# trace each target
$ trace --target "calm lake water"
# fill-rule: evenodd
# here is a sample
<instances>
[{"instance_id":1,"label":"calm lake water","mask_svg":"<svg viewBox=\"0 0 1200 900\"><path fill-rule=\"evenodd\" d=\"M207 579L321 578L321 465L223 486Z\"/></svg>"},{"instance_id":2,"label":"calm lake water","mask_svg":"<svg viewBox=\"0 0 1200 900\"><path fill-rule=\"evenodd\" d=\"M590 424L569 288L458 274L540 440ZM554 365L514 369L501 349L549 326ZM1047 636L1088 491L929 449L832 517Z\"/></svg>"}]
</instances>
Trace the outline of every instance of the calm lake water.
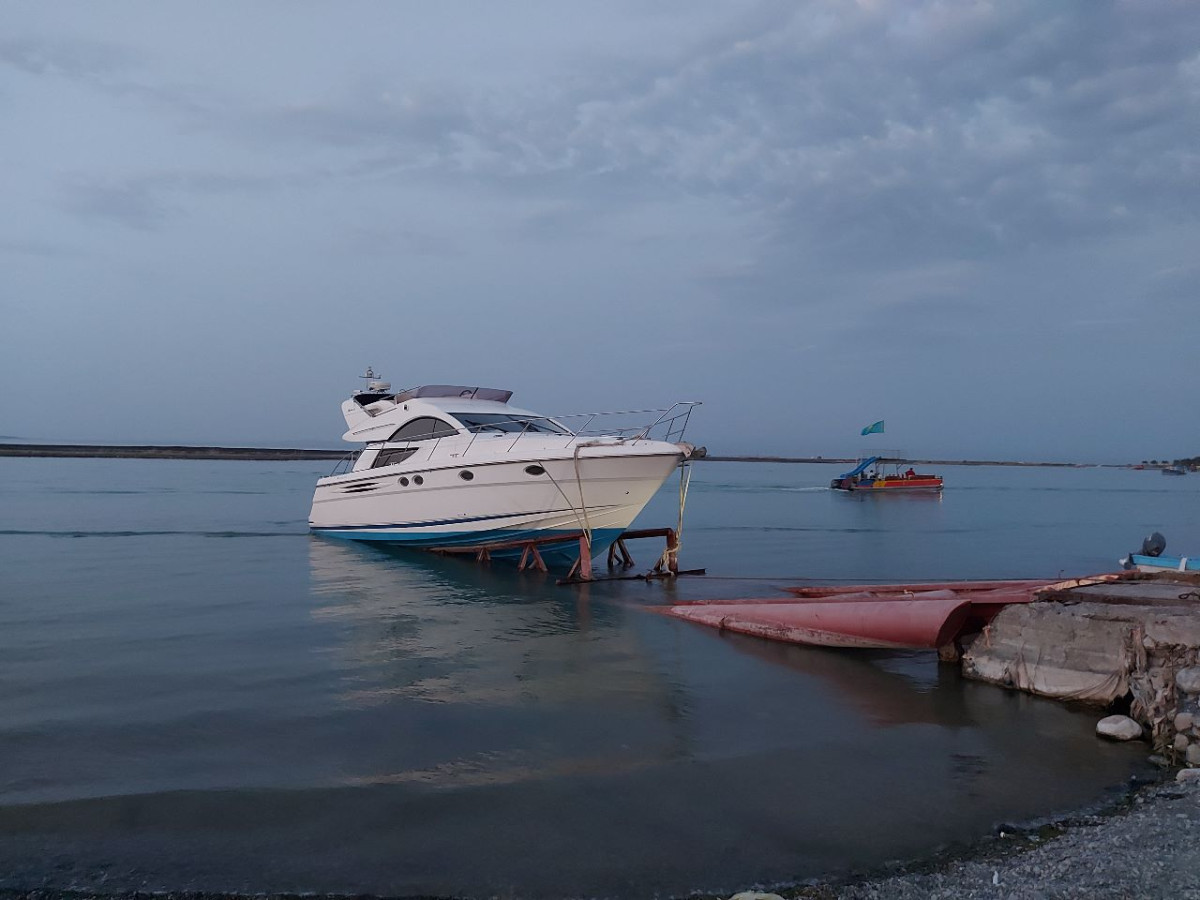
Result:
<instances>
[{"instance_id":1,"label":"calm lake water","mask_svg":"<svg viewBox=\"0 0 1200 900\"><path fill-rule=\"evenodd\" d=\"M1093 734L1096 713L964 681L927 653L867 653L782 646L677 622L649 610L677 599L766 595L799 580L840 581L1069 576L1108 571L1152 529L1168 536L1169 552L1200 552L1200 478L1106 469L947 468L942 498L835 495L824 487L844 466L700 463L689 496L682 563L711 573L671 585L622 582L567 589L540 575L324 540L306 533L312 482L330 466L306 463L0 459L0 887L326 892L407 895L644 897L792 882L922 854L988 834L1001 822L1039 817L1102 802L1145 768L1146 747L1101 743ZM674 524L676 485L669 483L637 522L646 527ZM645 569L655 551L631 546Z\"/></svg>"}]
</instances>

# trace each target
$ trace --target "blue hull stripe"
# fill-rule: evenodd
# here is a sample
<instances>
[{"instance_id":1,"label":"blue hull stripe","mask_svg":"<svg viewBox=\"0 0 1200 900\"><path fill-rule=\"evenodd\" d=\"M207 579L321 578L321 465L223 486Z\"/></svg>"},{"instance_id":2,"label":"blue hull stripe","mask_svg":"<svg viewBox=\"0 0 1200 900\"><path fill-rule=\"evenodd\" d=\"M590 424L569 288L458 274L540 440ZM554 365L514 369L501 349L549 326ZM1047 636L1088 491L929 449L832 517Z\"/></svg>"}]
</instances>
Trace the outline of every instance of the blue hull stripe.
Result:
<instances>
[{"instance_id":1,"label":"blue hull stripe","mask_svg":"<svg viewBox=\"0 0 1200 900\"><path fill-rule=\"evenodd\" d=\"M314 534L325 537L367 542L389 543L393 545L417 548L428 547L473 547L502 542L551 538L561 534L563 541L561 545L552 544L540 547L541 552L552 552L555 545L574 550L579 530L501 529L483 531L453 532L417 535L407 532L379 530L367 532L357 530L335 529L313 529ZM595 529L592 534L592 549L594 555L603 554L622 532L622 528ZM520 547L507 551L500 551L497 556L507 552L514 556L521 553Z\"/></svg>"},{"instance_id":2,"label":"blue hull stripe","mask_svg":"<svg viewBox=\"0 0 1200 900\"><path fill-rule=\"evenodd\" d=\"M364 533L381 529L393 531L400 529L413 529L484 521L521 516L536 516L559 515L574 512L569 509L536 511L526 513L504 513L417 522L362 525L346 525L321 528L309 525L313 531L321 533L355 531ZM589 507L589 512L602 511L613 507L611 506Z\"/></svg>"},{"instance_id":3,"label":"blue hull stripe","mask_svg":"<svg viewBox=\"0 0 1200 900\"><path fill-rule=\"evenodd\" d=\"M1200 558L1192 557L1169 557L1165 556L1153 557L1137 554L1131 554L1130 557L1133 564L1175 571L1200 571Z\"/></svg>"}]
</instances>

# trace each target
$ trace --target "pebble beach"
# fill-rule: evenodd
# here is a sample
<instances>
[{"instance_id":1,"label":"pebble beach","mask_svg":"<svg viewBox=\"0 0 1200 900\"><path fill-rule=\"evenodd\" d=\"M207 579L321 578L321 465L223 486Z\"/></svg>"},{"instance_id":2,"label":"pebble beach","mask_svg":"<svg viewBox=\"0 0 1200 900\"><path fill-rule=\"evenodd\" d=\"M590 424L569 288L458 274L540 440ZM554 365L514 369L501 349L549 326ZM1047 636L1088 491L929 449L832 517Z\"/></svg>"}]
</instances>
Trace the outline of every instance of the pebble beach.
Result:
<instances>
[{"instance_id":1,"label":"pebble beach","mask_svg":"<svg viewBox=\"0 0 1200 900\"><path fill-rule=\"evenodd\" d=\"M790 896L827 900L933 900L937 898L1002 898L1006 900L1063 900L1145 898L1200 898L1200 779L1192 777L1139 788L1121 808L1103 813L1076 817L1032 831L1002 832L964 857L900 867L893 873L806 887Z\"/></svg>"}]
</instances>

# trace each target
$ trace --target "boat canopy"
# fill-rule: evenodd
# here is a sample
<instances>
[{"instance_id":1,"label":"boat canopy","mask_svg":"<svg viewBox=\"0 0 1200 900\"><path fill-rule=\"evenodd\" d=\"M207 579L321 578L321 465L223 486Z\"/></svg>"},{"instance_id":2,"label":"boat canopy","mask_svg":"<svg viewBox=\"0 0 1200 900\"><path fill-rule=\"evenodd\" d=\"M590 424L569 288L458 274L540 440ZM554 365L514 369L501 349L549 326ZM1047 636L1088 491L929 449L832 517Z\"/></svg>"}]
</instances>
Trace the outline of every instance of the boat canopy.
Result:
<instances>
[{"instance_id":1,"label":"boat canopy","mask_svg":"<svg viewBox=\"0 0 1200 900\"><path fill-rule=\"evenodd\" d=\"M506 404L512 396L512 391L485 387L456 385L425 385L406 390L395 395L394 401L398 404L411 399L436 397L441 398L451 397L469 399L492 401Z\"/></svg>"},{"instance_id":2,"label":"boat canopy","mask_svg":"<svg viewBox=\"0 0 1200 900\"><path fill-rule=\"evenodd\" d=\"M844 479L852 478L860 474L872 465L879 461L881 457L875 456L871 456L862 461L856 468L841 475L839 478Z\"/></svg>"}]
</instances>

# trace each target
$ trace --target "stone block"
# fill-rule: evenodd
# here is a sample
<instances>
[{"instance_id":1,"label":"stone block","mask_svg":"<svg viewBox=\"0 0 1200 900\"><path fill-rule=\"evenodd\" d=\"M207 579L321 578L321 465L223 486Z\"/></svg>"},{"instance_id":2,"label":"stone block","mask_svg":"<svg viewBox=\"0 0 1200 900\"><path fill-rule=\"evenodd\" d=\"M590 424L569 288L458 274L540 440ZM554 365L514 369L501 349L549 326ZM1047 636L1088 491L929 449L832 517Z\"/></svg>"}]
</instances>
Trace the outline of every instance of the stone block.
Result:
<instances>
[{"instance_id":1,"label":"stone block","mask_svg":"<svg viewBox=\"0 0 1200 900\"><path fill-rule=\"evenodd\" d=\"M1200 694L1200 666L1180 670L1176 675L1175 684L1178 690L1184 693L1191 694Z\"/></svg>"},{"instance_id":2,"label":"stone block","mask_svg":"<svg viewBox=\"0 0 1200 900\"><path fill-rule=\"evenodd\" d=\"M1186 761L1189 766L1196 767L1200 767L1200 744L1192 743L1187 749L1185 756Z\"/></svg>"},{"instance_id":3,"label":"stone block","mask_svg":"<svg viewBox=\"0 0 1200 900\"><path fill-rule=\"evenodd\" d=\"M1192 714L1185 712L1179 712L1174 719L1174 727L1177 732L1185 732L1193 726L1195 720Z\"/></svg>"},{"instance_id":4,"label":"stone block","mask_svg":"<svg viewBox=\"0 0 1200 900\"><path fill-rule=\"evenodd\" d=\"M1142 727L1135 721L1127 716L1119 715L1113 715L1101 719L1098 723L1096 729L1098 735L1115 740L1127 741L1140 738L1142 734Z\"/></svg>"},{"instance_id":5,"label":"stone block","mask_svg":"<svg viewBox=\"0 0 1200 900\"><path fill-rule=\"evenodd\" d=\"M1081 604L1065 607L1056 603L1012 604L1003 609L991 623L988 642L976 640L962 658L965 677L1013 687L1040 695L1107 705L1130 691L1129 674L1132 668L1130 649L1132 626L1129 622L1102 618L1094 613L1102 610L1095 604Z\"/></svg>"}]
</instances>

